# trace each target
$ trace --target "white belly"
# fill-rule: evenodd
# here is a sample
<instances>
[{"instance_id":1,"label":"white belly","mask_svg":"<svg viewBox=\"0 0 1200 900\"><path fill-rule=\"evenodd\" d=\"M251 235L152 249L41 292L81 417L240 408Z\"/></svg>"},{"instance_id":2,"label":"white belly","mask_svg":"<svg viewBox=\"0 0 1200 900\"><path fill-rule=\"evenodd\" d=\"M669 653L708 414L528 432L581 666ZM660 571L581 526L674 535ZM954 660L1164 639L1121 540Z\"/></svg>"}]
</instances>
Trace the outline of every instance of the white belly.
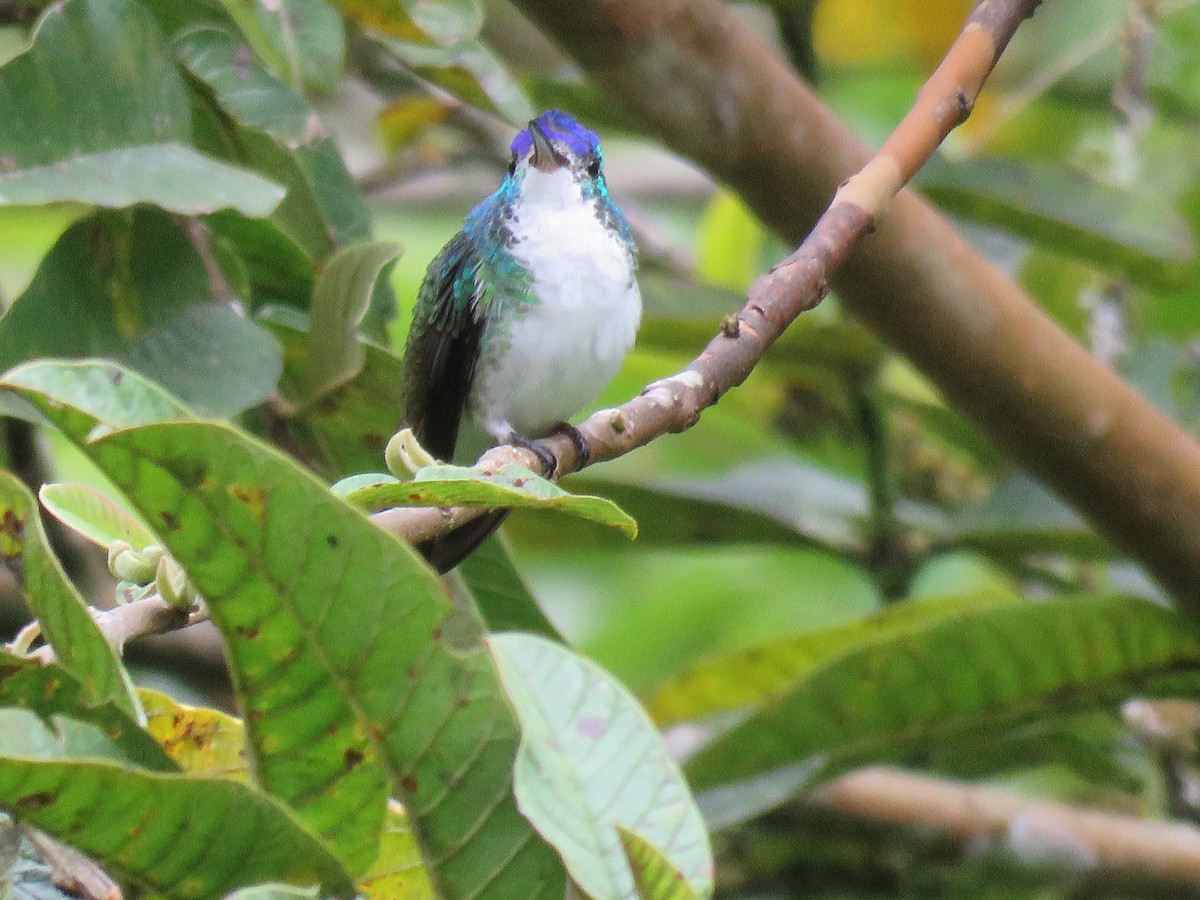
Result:
<instances>
[{"instance_id":1,"label":"white belly","mask_svg":"<svg viewBox=\"0 0 1200 900\"><path fill-rule=\"evenodd\" d=\"M472 399L472 415L494 439L504 440L513 432L526 437L539 437L592 403L618 371L634 341L641 314L641 298L634 274L634 260L622 241L602 225L590 204L583 204L565 169L540 177L538 187L529 184L513 219L514 255L535 274L532 291L538 302L526 306L523 315L502 333L486 334Z\"/></svg>"}]
</instances>

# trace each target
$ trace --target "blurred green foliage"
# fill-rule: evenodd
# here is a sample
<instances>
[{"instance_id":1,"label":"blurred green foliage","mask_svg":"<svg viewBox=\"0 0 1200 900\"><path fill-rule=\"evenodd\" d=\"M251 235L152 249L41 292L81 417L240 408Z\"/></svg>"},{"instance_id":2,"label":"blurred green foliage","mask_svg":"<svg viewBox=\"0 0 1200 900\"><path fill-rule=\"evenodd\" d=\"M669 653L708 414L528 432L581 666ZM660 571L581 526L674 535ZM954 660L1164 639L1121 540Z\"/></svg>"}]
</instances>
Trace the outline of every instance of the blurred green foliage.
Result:
<instances>
[{"instance_id":1,"label":"blurred green foliage","mask_svg":"<svg viewBox=\"0 0 1200 900\"><path fill-rule=\"evenodd\" d=\"M470 827L476 771L509 816L491 832L533 847L506 889L562 894L559 863L516 813L505 779L515 753L515 725L480 648L485 630L534 630L598 661L672 727L699 728L710 741L690 768L715 837L717 894L729 897L1142 897L1159 887L1093 884L999 841L973 854L786 802L812 781L842 766L883 759L1143 815L1197 817L1194 718L1164 743L1121 719L1121 701L1148 695L1196 699L1200 662L1193 630L1176 619L1158 588L1060 501L1019 471L831 297L792 326L750 378L687 430L564 481L568 491L607 496L639 522L636 543L585 519L521 510L454 582L459 646L439 657L440 637L406 635L405 653L431 670L431 715L471 695L500 736L489 743L476 720L450 727L438 753L481 752L453 774L443 808L404 781L427 762L372 688L343 681L352 638L375 640L377 623L360 608L333 637L307 619L305 585L285 585L288 566L263 567L278 582L262 607L305 649L290 677L332 684L311 721L247 680L268 657L232 654L241 703L298 745L314 721L355 737L344 758L294 756L250 728L251 747L277 769L243 791L287 848L322 847L301 872L270 853L255 858L255 878L360 882L371 896L430 897L429 872L447 897L501 884L478 845L460 870L441 853ZM263 502L287 494L292 523L334 515L339 539L361 540L361 521L249 435L271 442L324 481L383 469L383 447L399 424L399 353L425 266L500 175L511 130L545 105L571 109L604 135L609 184L633 221L641 244L645 317L637 348L598 404L616 404L684 365L742 302L747 284L787 251L735 197L637 137L632 123L501 0L408 1L68 0L0 25L0 368L35 361L6 383L5 411L28 415L32 395L68 437L50 436L53 476L125 494L154 527L157 497L87 439L70 415L107 427L161 420L145 410L118 421L88 405L100 397L119 409L143 389L91 385L76 369L37 369L41 357L102 357L163 386L197 412L231 422L203 433L213 448L261 465ZM1147 58L1128 52L1125 0L1061 1L1023 25L975 110L914 184L1056 320L1189 431L1200 436L1200 118L1200 4L1159 2ZM874 145L890 131L960 25L969 3L934 4L919 16L898 0L741 4L766 38L805 68L828 103ZM123 670L82 616L72 642L52 618L83 613L36 532L16 546L47 639L60 656L66 693L38 708L27 663L0 661L0 714L25 706L69 720L108 755L128 760L142 732ZM121 845L73 822L60 831L137 883L183 897L234 887L223 868L198 888L171 877L172 858L120 864ZM81 751L46 737L33 763L0 746L0 777L70 781ZM669 847L610 831L604 865L670 873ZM388 577L314 539L311 547L361 579L341 585L344 606L377 602ZM350 760L374 776L347 789L359 806L342 821L309 794ZM385 554L441 617L444 596L411 554L388 544ZM176 466L203 465L151 428L128 446ZM1114 86L1144 61L1145 93L1114 106ZM178 561L219 585L223 570L181 544ZM226 534L227 572L260 562ZM225 500L206 511L215 533L243 512ZM236 647L243 607L213 615ZM128 788L147 797L164 776L138 774ZM224 823L216 803L193 812L214 830ZM279 526L262 532L287 549L301 537ZM24 522L28 501L15 486L6 505ZM187 776L167 777L182 816ZM385 660L363 668L398 691ZM385 807L384 779L411 812ZM20 810L21 791L5 788L0 803ZM631 700L607 724L637 718ZM553 696L553 677L526 675ZM53 811L29 819L55 830Z\"/></svg>"}]
</instances>

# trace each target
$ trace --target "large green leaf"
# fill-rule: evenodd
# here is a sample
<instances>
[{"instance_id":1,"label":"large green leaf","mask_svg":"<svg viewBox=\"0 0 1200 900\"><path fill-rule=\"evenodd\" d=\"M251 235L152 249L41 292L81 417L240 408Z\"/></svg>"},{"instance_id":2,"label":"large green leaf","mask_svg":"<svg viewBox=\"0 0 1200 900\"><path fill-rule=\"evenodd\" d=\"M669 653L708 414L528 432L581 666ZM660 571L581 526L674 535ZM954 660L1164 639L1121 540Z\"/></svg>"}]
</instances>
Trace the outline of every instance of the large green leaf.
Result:
<instances>
[{"instance_id":1,"label":"large green leaf","mask_svg":"<svg viewBox=\"0 0 1200 900\"><path fill-rule=\"evenodd\" d=\"M67 577L49 545L34 498L24 484L8 472L0 471L0 555L6 568L17 580L24 598L41 625L42 633L53 648L62 667L82 684L88 701L94 705L109 702L132 717L138 709L132 684L116 653L99 630L85 602Z\"/></svg>"},{"instance_id":2,"label":"large green leaf","mask_svg":"<svg viewBox=\"0 0 1200 900\"><path fill-rule=\"evenodd\" d=\"M146 206L128 212L96 214L71 225L42 262L32 281L0 321L0 370L36 357L76 357L103 356L117 359L165 386L196 409L214 415L232 415L260 401L274 390L282 367L280 347L271 335L236 312L225 299L214 298L204 261L189 240L184 228L167 213Z\"/></svg>"},{"instance_id":3,"label":"large green leaf","mask_svg":"<svg viewBox=\"0 0 1200 900\"><path fill-rule=\"evenodd\" d=\"M635 897L635 882L617 826L627 828L658 847L700 894L712 892L713 864L706 831L678 767L670 757L655 727L629 692L602 669L555 642L532 634L506 633L488 639L506 689L521 722L522 736L514 773L516 796L523 812L562 855L574 880L592 897Z\"/></svg>"},{"instance_id":4,"label":"large green leaf","mask_svg":"<svg viewBox=\"0 0 1200 900\"><path fill-rule=\"evenodd\" d=\"M814 667L782 695L771 699L741 723L700 750L687 764L688 776L699 790L791 772L800 774L793 786L865 761L905 758L982 729L996 729L1061 712L1115 702L1128 695L1195 690L1200 684L1200 641L1175 613L1145 600L1116 596L1079 596L1013 605L991 606L870 644Z\"/></svg>"},{"instance_id":5,"label":"large green leaf","mask_svg":"<svg viewBox=\"0 0 1200 900\"><path fill-rule=\"evenodd\" d=\"M332 90L341 71L345 52L344 26L338 13L323 0L286 0L269 4L245 0L221 0L223 7L237 23L260 57L267 61L284 80L298 88L306 84L322 90Z\"/></svg>"},{"instance_id":6,"label":"large green leaf","mask_svg":"<svg viewBox=\"0 0 1200 900\"><path fill-rule=\"evenodd\" d=\"M331 841L357 871L371 862L378 843L389 780L405 803L430 871L445 897L561 897L562 865L517 811L510 786L517 727L480 638L479 622L452 609L436 578L415 553L330 494L326 486L285 457L226 426L208 423L175 423L127 429L88 442L85 416L56 397L26 386L24 393L47 417L63 423L70 435L123 492L184 568L208 601L211 617L225 636L261 784L294 807L304 823Z\"/></svg>"},{"instance_id":7,"label":"large green leaf","mask_svg":"<svg viewBox=\"0 0 1200 900\"><path fill-rule=\"evenodd\" d=\"M96 857L116 874L158 893L177 898L209 898L245 884L267 881L321 884L325 892L341 897L353 896L353 887L336 858L293 820L283 805L245 785L233 781L152 772L123 765L104 732L89 724L56 718L52 726L26 710L0 710L0 804L19 818Z\"/></svg>"},{"instance_id":8,"label":"large green leaf","mask_svg":"<svg viewBox=\"0 0 1200 900\"><path fill-rule=\"evenodd\" d=\"M270 213L284 197L284 188L252 172L236 168L177 143L126 147L73 157L68 160L7 172L0 172L0 202L29 205L73 200L109 208L123 207L145 202L183 214L196 215L230 207L251 216L264 216Z\"/></svg>"},{"instance_id":9,"label":"large green leaf","mask_svg":"<svg viewBox=\"0 0 1200 900\"><path fill-rule=\"evenodd\" d=\"M260 176L203 155L190 147L191 120L186 89L172 59L169 46L151 15L138 3L127 0L67 0L48 9L29 49L0 68L0 144L0 203L35 204L71 199L114 208L148 201L180 213L195 214L231 206L251 215L266 215L283 198L282 188Z\"/></svg>"},{"instance_id":10,"label":"large green leaf","mask_svg":"<svg viewBox=\"0 0 1200 900\"><path fill-rule=\"evenodd\" d=\"M707 657L689 666L657 688L646 701L647 709L663 727L685 719L699 718L762 704L782 695L816 667L846 653L858 651L871 644L890 641L901 635L925 630L933 623L973 614L995 605L1016 603L1014 595L990 594L946 597L893 605L865 618L839 626L785 637L767 644L759 644Z\"/></svg>"}]
</instances>

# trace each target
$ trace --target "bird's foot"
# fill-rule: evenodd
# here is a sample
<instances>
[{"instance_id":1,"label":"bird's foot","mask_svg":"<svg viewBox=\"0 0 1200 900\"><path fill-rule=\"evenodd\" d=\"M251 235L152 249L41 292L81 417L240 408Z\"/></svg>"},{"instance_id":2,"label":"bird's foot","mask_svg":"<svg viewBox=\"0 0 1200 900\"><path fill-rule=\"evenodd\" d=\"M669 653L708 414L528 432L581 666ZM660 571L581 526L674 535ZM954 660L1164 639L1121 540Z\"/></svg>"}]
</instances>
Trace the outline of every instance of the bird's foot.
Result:
<instances>
[{"instance_id":1,"label":"bird's foot","mask_svg":"<svg viewBox=\"0 0 1200 900\"><path fill-rule=\"evenodd\" d=\"M577 454L577 462L576 469L581 469L587 466L590 460L590 446L584 434L577 427L565 422L561 422L554 426L550 433L566 435L571 441Z\"/></svg>"},{"instance_id":2,"label":"bird's foot","mask_svg":"<svg viewBox=\"0 0 1200 900\"><path fill-rule=\"evenodd\" d=\"M534 440L513 432L507 437L507 442L513 446L528 450L536 456L541 464L542 471L545 473L546 477L553 478L557 470L557 459L551 452Z\"/></svg>"},{"instance_id":3,"label":"bird's foot","mask_svg":"<svg viewBox=\"0 0 1200 900\"><path fill-rule=\"evenodd\" d=\"M556 456L536 441L514 433L509 435L508 443L529 450L538 458L547 477L554 478L558 473L558 460ZM590 458L590 448L584 435L575 427L565 422L560 422L550 430L549 435L560 434L567 436L571 441L576 452L578 463L576 469L585 467Z\"/></svg>"}]
</instances>

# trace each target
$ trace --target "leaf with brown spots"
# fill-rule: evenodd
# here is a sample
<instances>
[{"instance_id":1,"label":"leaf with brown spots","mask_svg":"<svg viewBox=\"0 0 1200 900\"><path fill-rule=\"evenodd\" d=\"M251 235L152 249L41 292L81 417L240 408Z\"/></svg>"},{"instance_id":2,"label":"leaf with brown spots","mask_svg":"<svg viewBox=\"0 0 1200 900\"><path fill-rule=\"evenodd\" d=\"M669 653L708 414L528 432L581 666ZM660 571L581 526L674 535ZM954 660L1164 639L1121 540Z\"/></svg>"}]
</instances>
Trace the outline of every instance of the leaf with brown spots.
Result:
<instances>
[{"instance_id":1,"label":"leaf with brown spots","mask_svg":"<svg viewBox=\"0 0 1200 900\"><path fill-rule=\"evenodd\" d=\"M518 811L510 789L518 726L469 611L455 611L434 574L412 548L372 525L362 514L332 495L325 484L281 454L230 426L196 422L161 423L94 436L98 421L62 395L67 389L49 372L50 393L26 382L20 393L66 433L113 482L182 566L202 594L226 643L259 785L295 808L297 817L329 843L353 871L362 872L375 859L389 790L411 785L404 798L421 851L441 897L560 899L566 882L561 862ZM264 519L246 515L231 485L260 485L266 494ZM81 397L90 409L105 409L110 397ZM199 464L207 467L207 477L195 487L188 480ZM357 766L345 766L349 747L363 754ZM433 641L437 627L457 640Z\"/></svg>"},{"instance_id":2,"label":"leaf with brown spots","mask_svg":"<svg viewBox=\"0 0 1200 900\"><path fill-rule=\"evenodd\" d=\"M54 716L64 716L91 724L102 730L127 760L145 768L169 772L177 771L177 767L150 736L140 728L132 716L109 702L93 703L81 683L56 663L42 665L31 659L15 657L0 651L0 708L9 707L32 711L47 720Z\"/></svg>"},{"instance_id":3,"label":"leaf with brown spots","mask_svg":"<svg viewBox=\"0 0 1200 900\"><path fill-rule=\"evenodd\" d=\"M147 731L173 761L187 773L226 777L245 782L250 782L245 746L243 725L240 720L213 709L187 706L162 693L141 687L138 692L147 716Z\"/></svg>"},{"instance_id":4,"label":"leaf with brown spots","mask_svg":"<svg viewBox=\"0 0 1200 900\"><path fill-rule=\"evenodd\" d=\"M156 894L187 900L220 896L240 886L269 881L322 886L322 896L352 897L355 890L340 863L319 841L301 827L282 804L259 791L228 779L156 772L130 766L104 732L89 724L59 717L49 725L32 712L0 708L0 807L92 856L119 877Z\"/></svg>"}]
</instances>

